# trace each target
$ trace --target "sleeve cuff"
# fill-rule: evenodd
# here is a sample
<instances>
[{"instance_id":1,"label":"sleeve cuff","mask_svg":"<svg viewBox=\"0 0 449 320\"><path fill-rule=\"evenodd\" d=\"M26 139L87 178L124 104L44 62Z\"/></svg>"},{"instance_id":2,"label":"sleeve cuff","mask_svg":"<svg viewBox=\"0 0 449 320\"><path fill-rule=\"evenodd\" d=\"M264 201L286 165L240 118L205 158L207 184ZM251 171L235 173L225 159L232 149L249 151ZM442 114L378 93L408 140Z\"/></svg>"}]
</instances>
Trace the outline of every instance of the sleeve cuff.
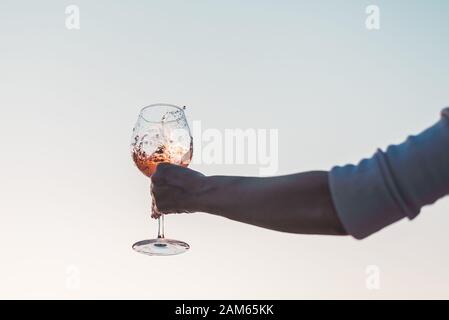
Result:
<instances>
[{"instance_id":1,"label":"sleeve cuff","mask_svg":"<svg viewBox=\"0 0 449 320\"><path fill-rule=\"evenodd\" d=\"M358 239L362 239L407 216L408 209L397 199L399 195L385 167L386 165L383 153L379 150L372 158L363 160L356 166L352 165L348 165L341 167L334 167L331 171L329 177L329 183L332 196L337 213L347 233Z\"/></svg>"}]
</instances>

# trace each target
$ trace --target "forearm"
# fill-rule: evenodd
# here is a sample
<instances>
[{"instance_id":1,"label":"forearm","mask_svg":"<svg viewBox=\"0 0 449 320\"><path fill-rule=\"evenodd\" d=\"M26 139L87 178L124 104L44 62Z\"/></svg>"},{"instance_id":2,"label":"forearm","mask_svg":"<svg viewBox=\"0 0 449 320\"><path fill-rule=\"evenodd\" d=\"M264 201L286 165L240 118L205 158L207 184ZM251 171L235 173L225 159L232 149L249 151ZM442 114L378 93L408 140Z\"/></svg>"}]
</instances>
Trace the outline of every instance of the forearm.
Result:
<instances>
[{"instance_id":1,"label":"forearm","mask_svg":"<svg viewBox=\"0 0 449 320\"><path fill-rule=\"evenodd\" d=\"M311 234L346 235L335 211L328 186L328 172L307 172L293 175L266 178L248 177L217 176L205 177L201 190L196 195L192 203L192 210L206 212L222 216L237 221L275 230L294 233Z\"/></svg>"}]
</instances>

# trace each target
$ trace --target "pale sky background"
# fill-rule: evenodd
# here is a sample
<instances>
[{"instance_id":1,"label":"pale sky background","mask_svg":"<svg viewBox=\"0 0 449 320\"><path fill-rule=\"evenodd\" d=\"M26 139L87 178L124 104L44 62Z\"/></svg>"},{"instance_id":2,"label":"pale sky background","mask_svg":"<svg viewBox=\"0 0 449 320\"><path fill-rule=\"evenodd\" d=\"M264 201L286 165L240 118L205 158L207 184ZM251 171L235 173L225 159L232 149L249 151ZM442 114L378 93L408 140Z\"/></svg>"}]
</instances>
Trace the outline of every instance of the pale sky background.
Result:
<instances>
[{"instance_id":1,"label":"pale sky background","mask_svg":"<svg viewBox=\"0 0 449 320\"><path fill-rule=\"evenodd\" d=\"M129 154L130 134L140 108L158 101L188 106L188 120L201 120L204 128L274 128L279 130L279 174L318 169L330 169L333 165L355 162L374 153L375 148L402 141L409 134L418 133L438 120L440 110L449 104L449 1L336 1L166 1L43 1L1 0L0 5L0 142L2 147L0 173L0 298L176 298L238 298L296 299L309 298L449 298L449 198L425 209L414 222L402 221L363 241L346 238L282 234L203 214L167 217L166 234L191 244L189 253L173 257L147 257L131 251L132 242L155 236L157 222L149 220L149 181L134 167ZM207 174L256 175L257 166L196 166L191 167ZM369 32L365 27L365 8L374 3L381 9L381 30ZM81 29L68 31L65 26L65 8L72 3L80 7ZM380 290L367 290L365 269L372 264L380 269Z\"/></svg>"}]
</instances>

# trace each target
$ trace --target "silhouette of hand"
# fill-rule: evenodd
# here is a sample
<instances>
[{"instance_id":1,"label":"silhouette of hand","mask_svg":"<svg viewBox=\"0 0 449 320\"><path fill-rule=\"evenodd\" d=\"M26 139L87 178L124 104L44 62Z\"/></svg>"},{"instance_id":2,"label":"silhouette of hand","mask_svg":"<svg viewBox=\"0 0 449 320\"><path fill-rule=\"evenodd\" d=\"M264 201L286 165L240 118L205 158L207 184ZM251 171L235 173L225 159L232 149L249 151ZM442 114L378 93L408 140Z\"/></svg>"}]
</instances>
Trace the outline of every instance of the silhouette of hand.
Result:
<instances>
[{"instance_id":1,"label":"silhouette of hand","mask_svg":"<svg viewBox=\"0 0 449 320\"><path fill-rule=\"evenodd\" d=\"M204 187L205 177L204 175L196 171L176 165L165 163L160 163L157 168L151 179L151 190L153 201L152 218L158 218L161 214L178 213L188 213L196 211L194 208L196 207L195 202L198 195Z\"/></svg>"}]
</instances>

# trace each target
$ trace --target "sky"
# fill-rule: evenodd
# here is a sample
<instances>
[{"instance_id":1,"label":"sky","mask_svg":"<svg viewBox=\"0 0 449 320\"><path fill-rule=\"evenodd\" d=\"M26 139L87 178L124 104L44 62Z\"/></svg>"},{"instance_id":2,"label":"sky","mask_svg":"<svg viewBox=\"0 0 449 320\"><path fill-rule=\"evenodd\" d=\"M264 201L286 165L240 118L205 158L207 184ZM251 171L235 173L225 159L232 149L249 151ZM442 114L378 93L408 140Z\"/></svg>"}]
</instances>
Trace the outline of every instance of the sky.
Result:
<instances>
[{"instance_id":1,"label":"sky","mask_svg":"<svg viewBox=\"0 0 449 320\"><path fill-rule=\"evenodd\" d=\"M449 2L408 0L231 1L86 1L44 1L2 0L0 4L0 142L3 147L0 170L0 298L49 298L202 299L340 299L449 298L448 214L449 202L447 198L426 209L412 222L402 221L360 242L349 237L304 236L270 231L202 213L166 217L166 235L190 243L190 252L174 257L147 257L131 251L132 242L156 236L157 223L149 218L149 181L133 165L129 150L132 129L142 106L160 102L185 105L189 122L200 122L203 129L223 131L230 129L275 129L278 133L277 153L279 164L276 175L312 170L328 170L336 165L354 163L435 123L442 108L449 106ZM191 167L208 175L258 175L258 164L210 164L198 162ZM380 13L380 28L372 31L366 27L366 7L376 5ZM68 29L66 7L74 4L79 10L79 29ZM193 147L207 144L202 135L195 134ZM377 275L377 287L369 286L374 269Z\"/></svg>"}]
</instances>

